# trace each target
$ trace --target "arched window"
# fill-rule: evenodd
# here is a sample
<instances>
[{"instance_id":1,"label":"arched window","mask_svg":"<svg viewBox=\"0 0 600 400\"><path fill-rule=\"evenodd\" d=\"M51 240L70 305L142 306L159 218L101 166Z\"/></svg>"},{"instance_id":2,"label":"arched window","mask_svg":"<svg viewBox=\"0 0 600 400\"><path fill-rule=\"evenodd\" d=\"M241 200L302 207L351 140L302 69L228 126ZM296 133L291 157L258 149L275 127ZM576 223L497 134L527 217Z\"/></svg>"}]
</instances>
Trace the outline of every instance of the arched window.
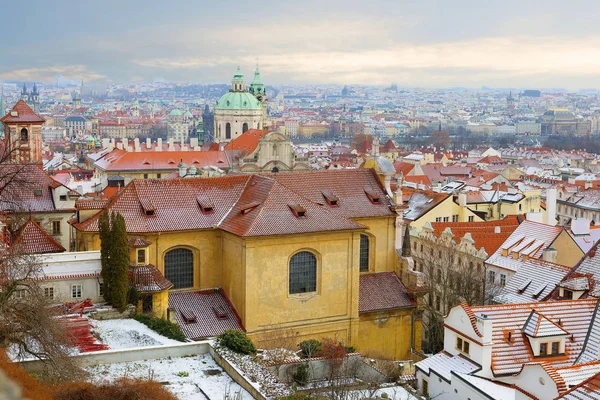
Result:
<instances>
[{"instance_id":1,"label":"arched window","mask_svg":"<svg viewBox=\"0 0 600 400\"><path fill-rule=\"evenodd\" d=\"M260 129L260 123L257 123L257 128L255 129Z\"/></svg>"},{"instance_id":2,"label":"arched window","mask_svg":"<svg viewBox=\"0 0 600 400\"><path fill-rule=\"evenodd\" d=\"M360 249L359 264L361 272L368 271L369 269L369 237L364 234L360 234Z\"/></svg>"},{"instance_id":3,"label":"arched window","mask_svg":"<svg viewBox=\"0 0 600 400\"><path fill-rule=\"evenodd\" d=\"M187 249L179 248L170 251L165 254L164 261L164 265L165 277L174 284L174 289L188 288L193 287L194 269L193 251Z\"/></svg>"},{"instance_id":4,"label":"arched window","mask_svg":"<svg viewBox=\"0 0 600 400\"><path fill-rule=\"evenodd\" d=\"M315 254L307 251L303 251L296 254L290 259L289 272L289 294L315 292L316 286L317 260Z\"/></svg>"},{"instance_id":5,"label":"arched window","mask_svg":"<svg viewBox=\"0 0 600 400\"><path fill-rule=\"evenodd\" d=\"M224 138L228 139L231 139L231 125L228 121L228 123L226 123L226 137Z\"/></svg>"},{"instance_id":6,"label":"arched window","mask_svg":"<svg viewBox=\"0 0 600 400\"><path fill-rule=\"evenodd\" d=\"M242 130L244 134L248 129L248 124L246 123L243 124L243 128Z\"/></svg>"},{"instance_id":7,"label":"arched window","mask_svg":"<svg viewBox=\"0 0 600 400\"><path fill-rule=\"evenodd\" d=\"M26 128L22 128L20 132L20 141L28 141L28 130Z\"/></svg>"}]
</instances>

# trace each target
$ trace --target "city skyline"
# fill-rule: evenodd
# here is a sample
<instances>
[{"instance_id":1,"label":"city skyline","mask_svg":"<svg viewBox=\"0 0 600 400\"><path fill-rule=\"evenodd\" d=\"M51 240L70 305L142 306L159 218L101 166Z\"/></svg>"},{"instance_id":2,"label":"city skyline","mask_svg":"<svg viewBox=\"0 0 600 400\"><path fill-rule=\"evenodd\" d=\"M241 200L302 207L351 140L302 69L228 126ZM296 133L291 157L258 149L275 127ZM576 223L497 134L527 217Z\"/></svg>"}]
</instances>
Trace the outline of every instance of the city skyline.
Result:
<instances>
[{"instance_id":1,"label":"city skyline","mask_svg":"<svg viewBox=\"0 0 600 400\"><path fill-rule=\"evenodd\" d=\"M563 13L564 3L531 1L524 4L515 1L481 5L466 1L417 4L410 2L326 2L281 3L266 1L259 5L240 2L221 4L186 2L166 5L156 1L119 3L107 0L101 10L85 3L60 1L50 4L38 2L21 18L7 18L0 29L5 39L0 67L0 80L52 83L58 78L109 83L168 81L200 83L228 83L236 64L240 64L247 79L251 78L254 65L258 63L271 84L344 84L387 85L395 81L399 86L420 87L525 87L538 88L559 87L572 90L600 87L600 29L594 22L600 15L600 7L590 1L571 1L569 17ZM8 4L4 9L6 15L20 15L17 4Z\"/></svg>"}]
</instances>

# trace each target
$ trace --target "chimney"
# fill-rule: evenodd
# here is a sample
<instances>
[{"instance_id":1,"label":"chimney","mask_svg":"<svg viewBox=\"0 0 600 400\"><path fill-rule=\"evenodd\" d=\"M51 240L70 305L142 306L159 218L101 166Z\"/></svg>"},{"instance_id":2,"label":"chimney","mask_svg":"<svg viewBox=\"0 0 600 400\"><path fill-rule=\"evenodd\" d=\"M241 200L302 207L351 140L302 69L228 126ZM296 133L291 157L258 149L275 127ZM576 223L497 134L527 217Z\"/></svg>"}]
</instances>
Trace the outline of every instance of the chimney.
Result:
<instances>
[{"instance_id":1,"label":"chimney","mask_svg":"<svg viewBox=\"0 0 600 400\"><path fill-rule=\"evenodd\" d=\"M150 149L152 144L151 142L151 138L146 138L146 148L149 149Z\"/></svg>"},{"instance_id":2,"label":"chimney","mask_svg":"<svg viewBox=\"0 0 600 400\"><path fill-rule=\"evenodd\" d=\"M123 148L123 142L117 142L116 145L117 145L117 149L122 150Z\"/></svg>"},{"instance_id":3,"label":"chimney","mask_svg":"<svg viewBox=\"0 0 600 400\"><path fill-rule=\"evenodd\" d=\"M458 203L460 207L465 208L466 208L467 204L466 193L462 192L458 194Z\"/></svg>"},{"instance_id":4,"label":"chimney","mask_svg":"<svg viewBox=\"0 0 600 400\"><path fill-rule=\"evenodd\" d=\"M476 325L479 331L483 335L482 340L484 345L492 343L492 327L493 321L485 314L476 315Z\"/></svg>"},{"instance_id":5,"label":"chimney","mask_svg":"<svg viewBox=\"0 0 600 400\"><path fill-rule=\"evenodd\" d=\"M156 146L155 150L160 152L163 151L163 147L162 138L158 138L157 141L157 148Z\"/></svg>"},{"instance_id":6,"label":"chimney","mask_svg":"<svg viewBox=\"0 0 600 400\"><path fill-rule=\"evenodd\" d=\"M557 250L554 249L550 247L543 249L542 256L543 260L551 262L556 263L557 259Z\"/></svg>"},{"instance_id":7,"label":"chimney","mask_svg":"<svg viewBox=\"0 0 600 400\"><path fill-rule=\"evenodd\" d=\"M174 151L174 145L173 138L168 138L168 151Z\"/></svg>"},{"instance_id":8,"label":"chimney","mask_svg":"<svg viewBox=\"0 0 600 400\"><path fill-rule=\"evenodd\" d=\"M139 152L141 151L140 147L140 143L139 138L136 137L134 140L134 146L135 152Z\"/></svg>"},{"instance_id":9,"label":"chimney","mask_svg":"<svg viewBox=\"0 0 600 400\"><path fill-rule=\"evenodd\" d=\"M547 219L546 223L549 225L556 226L556 206L557 192L556 188L548 188L546 194L546 213Z\"/></svg>"},{"instance_id":10,"label":"chimney","mask_svg":"<svg viewBox=\"0 0 600 400\"><path fill-rule=\"evenodd\" d=\"M585 183L585 184L584 188L587 189L591 188L592 186L592 182L589 180L588 179Z\"/></svg>"},{"instance_id":11,"label":"chimney","mask_svg":"<svg viewBox=\"0 0 600 400\"><path fill-rule=\"evenodd\" d=\"M495 234L500 234L501 232L501 227L499 226L495 226L494 231Z\"/></svg>"},{"instance_id":12,"label":"chimney","mask_svg":"<svg viewBox=\"0 0 600 400\"><path fill-rule=\"evenodd\" d=\"M190 147L196 149L194 148L198 147L198 138L190 138Z\"/></svg>"},{"instance_id":13,"label":"chimney","mask_svg":"<svg viewBox=\"0 0 600 400\"><path fill-rule=\"evenodd\" d=\"M84 190L82 185L78 185L77 188L77 192L81 195L85 194L84 193Z\"/></svg>"}]
</instances>

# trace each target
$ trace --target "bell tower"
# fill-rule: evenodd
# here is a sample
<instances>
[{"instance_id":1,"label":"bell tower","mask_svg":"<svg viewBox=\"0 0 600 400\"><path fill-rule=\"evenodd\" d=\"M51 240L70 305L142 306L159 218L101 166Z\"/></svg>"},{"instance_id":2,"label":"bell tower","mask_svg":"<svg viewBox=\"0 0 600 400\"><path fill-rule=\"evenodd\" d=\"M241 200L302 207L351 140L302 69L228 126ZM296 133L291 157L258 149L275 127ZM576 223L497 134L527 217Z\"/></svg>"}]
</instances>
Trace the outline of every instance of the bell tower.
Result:
<instances>
[{"instance_id":1,"label":"bell tower","mask_svg":"<svg viewBox=\"0 0 600 400\"><path fill-rule=\"evenodd\" d=\"M266 113L267 101L265 87L263 83L260 75L260 71L258 65L257 65L255 70L254 77L249 90L256 98L260 101L263 112L262 119L262 124L261 129L266 129Z\"/></svg>"},{"instance_id":2,"label":"bell tower","mask_svg":"<svg viewBox=\"0 0 600 400\"><path fill-rule=\"evenodd\" d=\"M20 99L10 111L0 119L4 126L4 135L5 147L10 153L11 162L19 164L37 164L42 165L42 126L45 120L38 115L27 105L23 99Z\"/></svg>"}]
</instances>

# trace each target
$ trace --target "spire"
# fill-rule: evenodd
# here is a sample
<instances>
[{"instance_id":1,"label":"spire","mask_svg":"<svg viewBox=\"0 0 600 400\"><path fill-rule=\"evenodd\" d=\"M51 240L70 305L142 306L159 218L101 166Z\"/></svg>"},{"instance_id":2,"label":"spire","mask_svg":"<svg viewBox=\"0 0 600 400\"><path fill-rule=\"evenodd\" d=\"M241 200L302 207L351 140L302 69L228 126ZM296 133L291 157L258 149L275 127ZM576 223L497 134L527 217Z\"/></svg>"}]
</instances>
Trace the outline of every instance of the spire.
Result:
<instances>
[{"instance_id":1,"label":"spire","mask_svg":"<svg viewBox=\"0 0 600 400\"><path fill-rule=\"evenodd\" d=\"M32 93L35 94L37 94L37 87L35 81L34 83Z\"/></svg>"},{"instance_id":2,"label":"spire","mask_svg":"<svg viewBox=\"0 0 600 400\"><path fill-rule=\"evenodd\" d=\"M256 96L263 95L265 94L265 90L264 85L261 78L258 63L255 70L254 77L254 78L250 86L250 92Z\"/></svg>"},{"instance_id":3,"label":"spire","mask_svg":"<svg viewBox=\"0 0 600 400\"><path fill-rule=\"evenodd\" d=\"M28 93L27 92L26 83L24 82L22 90L22 93L20 94L24 95Z\"/></svg>"},{"instance_id":4,"label":"spire","mask_svg":"<svg viewBox=\"0 0 600 400\"><path fill-rule=\"evenodd\" d=\"M235 73L232 80L232 91L245 91L245 84L244 77L242 73L239 65L238 65Z\"/></svg>"}]
</instances>

